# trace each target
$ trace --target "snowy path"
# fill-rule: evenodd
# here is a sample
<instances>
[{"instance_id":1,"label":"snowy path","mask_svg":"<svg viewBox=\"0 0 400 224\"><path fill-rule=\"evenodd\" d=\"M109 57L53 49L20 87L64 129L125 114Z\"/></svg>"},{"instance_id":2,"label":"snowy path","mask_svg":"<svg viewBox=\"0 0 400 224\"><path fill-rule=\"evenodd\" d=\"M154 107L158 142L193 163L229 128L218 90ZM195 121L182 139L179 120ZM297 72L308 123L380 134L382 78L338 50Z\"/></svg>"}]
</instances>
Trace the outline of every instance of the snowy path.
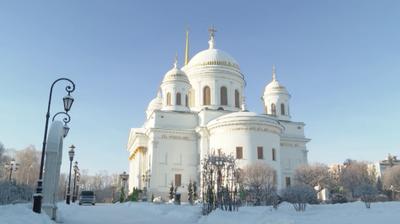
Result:
<instances>
[{"instance_id":1,"label":"snowy path","mask_svg":"<svg viewBox=\"0 0 400 224\"><path fill-rule=\"evenodd\" d=\"M94 223L99 224L126 224L139 223L143 224L164 223L184 224L193 223L197 223L197 221L200 217L200 207L193 206L159 205L148 203L125 203L123 204L96 204L96 206L80 206L76 205L68 206L64 204L59 204L60 212L60 220L65 224L90 224Z\"/></svg>"},{"instance_id":2,"label":"snowy path","mask_svg":"<svg viewBox=\"0 0 400 224\"><path fill-rule=\"evenodd\" d=\"M72 205L68 206L63 203L59 203L60 221L64 224L134 224L138 223L143 224L167 224L171 223L176 224L240 224L244 223L257 224L364 224L391 223L399 223L400 217L400 202L373 203L371 209L366 209L360 201L354 203L331 205L310 205L305 212L295 212L290 204L284 204L276 211L264 206L260 207L241 207L238 212L226 212L218 210L212 213L208 216L200 216L201 208L197 206L181 205L183 206L167 205L157 205L150 203L99 204L95 206L84 206ZM38 215L31 212L30 205L22 204L18 205L12 205L0 206L0 224L55 224L43 214Z\"/></svg>"}]
</instances>

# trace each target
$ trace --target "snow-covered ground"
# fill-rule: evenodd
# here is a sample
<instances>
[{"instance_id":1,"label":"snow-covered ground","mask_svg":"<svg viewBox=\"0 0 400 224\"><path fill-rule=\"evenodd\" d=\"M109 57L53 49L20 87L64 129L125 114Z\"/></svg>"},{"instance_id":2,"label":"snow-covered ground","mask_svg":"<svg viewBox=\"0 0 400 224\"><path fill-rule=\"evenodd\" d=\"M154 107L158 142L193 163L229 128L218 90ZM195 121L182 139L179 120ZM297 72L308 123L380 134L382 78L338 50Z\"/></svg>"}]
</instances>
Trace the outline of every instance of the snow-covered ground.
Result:
<instances>
[{"instance_id":1,"label":"snow-covered ground","mask_svg":"<svg viewBox=\"0 0 400 224\"><path fill-rule=\"evenodd\" d=\"M228 223L233 224L240 223L263 224L355 224L399 223L400 217L400 202L373 203L371 209L366 209L363 203L359 202L352 203L331 205L308 205L306 212L295 212L290 204L282 204L276 212L270 207L241 207L238 212L227 212L218 210L212 213L208 216L200 216L201 208L198 206L180 205L182 206L170 205L157 205L149 203L99 204L95 206L84 206L59 204L60 214L60 222L67 224L87 224L91 223L102 224L132 224L136 223L147 224L167 223L182 224L196 223L201 224L217 224ZM0 224L52 224L54 223L43 214L38 215L31 212L30 205L25 204L11 205L0 206Z\"/></svg>"}]
</instances>

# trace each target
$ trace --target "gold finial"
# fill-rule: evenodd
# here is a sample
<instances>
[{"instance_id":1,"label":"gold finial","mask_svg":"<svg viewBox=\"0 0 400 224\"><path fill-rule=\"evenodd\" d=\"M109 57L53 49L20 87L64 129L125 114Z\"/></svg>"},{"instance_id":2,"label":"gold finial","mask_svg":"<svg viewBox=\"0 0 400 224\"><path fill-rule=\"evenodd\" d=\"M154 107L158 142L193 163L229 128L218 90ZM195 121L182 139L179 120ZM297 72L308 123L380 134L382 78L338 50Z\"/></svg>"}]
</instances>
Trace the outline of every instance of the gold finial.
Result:
<instances>
[{"instance_id":1,"label":"gold finial","mask_svg":"<svg viewBox=\"0 0 400 224\"><path fill-rule=\"evenodd\" d=\"M189 28L187 28L186 31L186 39L185 54L185 65L187 65L189 61Z\"/></svg>"},{"instance_id":2,"label":"gold finial","mask_svg":"<svg viewBox=\"0 0 400 224\"><path fill-rule=\"evenodd\" d=\"M275 81L276 79L276 68L274 64L273 63L272 70L272 80Z\"/></svg>"},{"instance_id":3,"label":"gold finial","mask_svg":"<svg viewBox=\"0 0 400 224\"><path fill-rule=\"evenodd\" d=\"M210 34L209 47L209 49L213 49L215 45L215 32L217 32L217 30L213 27L215 26L211 26L208 30Z\"/></svg>"},{"instance_id":4,"label":"gold finial","mask_svg":"<svg viewBox=\"0 0 400 224\"><path fill-rule=\"evenodd\" d=\"M174 65L173 63L175 69L176 67L177 69L178 59L178 53L175 54Z\"/></svg>"}]
</instances>

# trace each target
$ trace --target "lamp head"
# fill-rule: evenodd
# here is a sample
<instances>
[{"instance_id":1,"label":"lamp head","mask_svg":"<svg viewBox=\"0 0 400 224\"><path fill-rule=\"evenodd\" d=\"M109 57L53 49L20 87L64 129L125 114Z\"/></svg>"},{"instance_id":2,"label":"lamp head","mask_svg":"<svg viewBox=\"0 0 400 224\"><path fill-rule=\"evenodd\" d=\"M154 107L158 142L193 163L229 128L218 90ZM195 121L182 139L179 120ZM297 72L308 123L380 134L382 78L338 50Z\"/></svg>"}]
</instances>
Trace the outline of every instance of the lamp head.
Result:
<instances>
[{"instance_id":1,"label":"lamp head","mask_svg":"<svg viewBox=\"0 0 400 224\"><path fill-rule=\"evenodd\" d=\"M67 113L70 110L74 101L74 99L68 92L68 96L67 94L64 98L63 96L64 109Z\"/></svg>"}]
</instances>

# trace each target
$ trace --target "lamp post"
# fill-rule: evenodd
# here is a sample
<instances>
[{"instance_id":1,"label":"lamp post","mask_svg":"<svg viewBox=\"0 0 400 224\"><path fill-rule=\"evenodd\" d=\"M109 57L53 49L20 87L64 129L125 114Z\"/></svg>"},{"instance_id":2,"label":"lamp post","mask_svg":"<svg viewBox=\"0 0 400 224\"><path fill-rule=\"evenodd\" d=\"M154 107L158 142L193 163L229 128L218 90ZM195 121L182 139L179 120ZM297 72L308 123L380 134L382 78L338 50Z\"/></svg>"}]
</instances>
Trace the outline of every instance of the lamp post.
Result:
<instances>
[{"instance_id":1,"label":"lamp post","mask_svg":"<svg viewBox=\"0 0 400 224\"><path fill-rule=\"evenodd\" d=\"M74 180L72 194L72 203L74 203L76 199L76 190L77 178L79 174L78 162L76 161L75 161L73 169L74 169Z\"/></svg>"},{"instance_id":2,"label":"lamp post","mask_svg":"<svg viewBox=\"0 0 400 224\"><path fill-rule=\"evenodd\" d=\"M10 183L12 179L12 173L18 169L19 165L13 158L11 161L5 164L5 168L9 171L9 177L8 179Z\"/></svg>"},{"instance_id":3,"label":"lamp post","mask_svg":"<svg viewBox=\"0 0 400 224\"><path fill-rule=\"evenodd\" d=\"M60 81L66 81L70 83L70 84L65 87L66 92L67 90L68 95L66 95L63 99L64 109L66 113L70 110L72 105L74 101L74 98L70 95L75 89L75 84L70 79L64 78L59 78L52 83L50 90L47 109L46 117L44 134L42 147L41 160L39 174L39 179L38 179L36 192L33 196L33 211L37 213L41 213L42 200L43 180L43 169L44 165L45 151L47 140L48 125L50 116L50 111L51 103L53 88L56 83ZM63 131L68 132L65 127Z\"/></svg>"},{"instance_id":4,"label":"lamp post","mask_svg":"<svg viewBox=\"0 0 400 224\"><path fill-rule=\"evenodd\" d=\"M121 193L124 197L123 199L127 198L125 197L126 181L128 180L129 176L125 171L121 174L120 175L120 179L122 183L122 186Z\"/></svg>"},{"instance_id":5,"label":"lamp post","mask_svg":"<svg viewBox=\"0 0 400 224\"><path fill-rule=\"evenodd\" d=\"M75 147L76 146L72 145L70 147L69 153L68 151L70 161L69 176L68 186L67 191L66 204L70 204L70 187L71 177L72 163L75 152L75 150L74 152Z\"/></svg>"},{"instance_id":6,"label":"lamp post","mask_svg":"<svg viewBox=\"0 0 400 224\"><path fill-rule=\"evenodd\" d=\"M151 174L150 176L150 171L149 169L145 172L146 173L142 175L142 179L145 184L143 191L145 196L147 197L147 189L151 186L149 186Z\"/></svg>"}]
</instances>

